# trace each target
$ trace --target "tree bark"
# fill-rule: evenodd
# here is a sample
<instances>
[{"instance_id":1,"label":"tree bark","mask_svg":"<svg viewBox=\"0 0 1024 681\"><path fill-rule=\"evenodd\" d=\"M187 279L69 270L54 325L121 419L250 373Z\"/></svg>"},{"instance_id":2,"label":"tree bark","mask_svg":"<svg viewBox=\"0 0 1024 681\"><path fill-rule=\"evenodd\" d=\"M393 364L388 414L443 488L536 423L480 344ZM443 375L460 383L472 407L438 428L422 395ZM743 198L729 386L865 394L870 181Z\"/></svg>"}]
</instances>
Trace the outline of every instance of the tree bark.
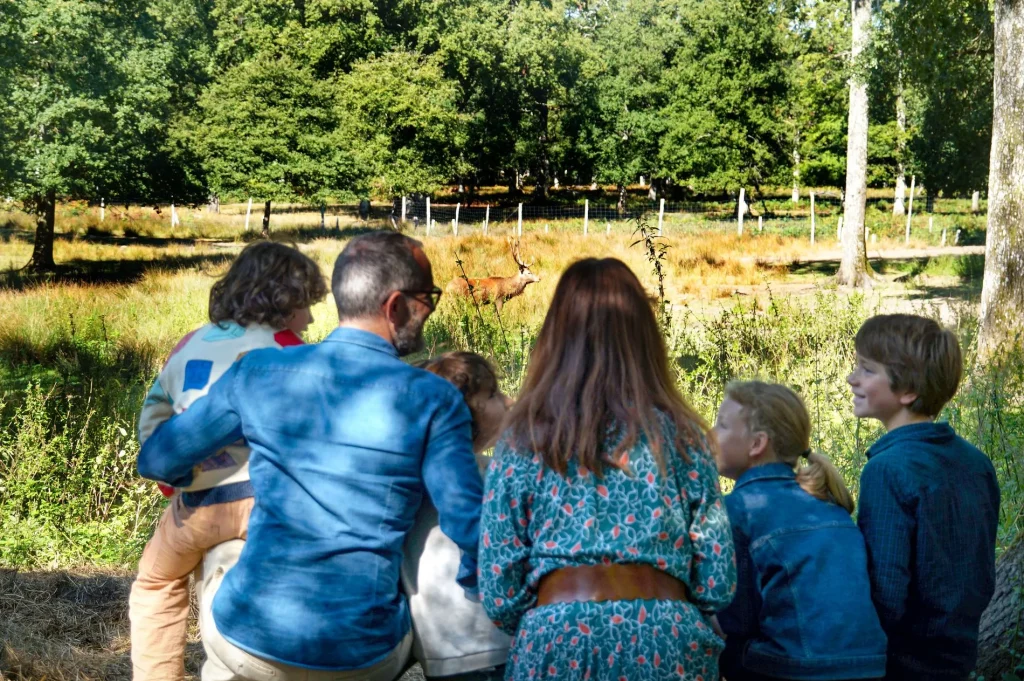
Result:
<instances>
[{"instance_id":1,"label":"tree bark","mask_svg":"<svg viewBox=\"0 0 1024 681\"><path fill-rule=\"evenodd\" d=\"M1024 80L1020 76L1024 71L1024 0L996 0L995 11L994 110L988 191L988 220L985 267L980 311L979 354L983 360L1005 344L1024 341L1024 317L1020 312L1024 307Z\"/></svg>"},{"instance_id":2,"label":"tree bark","mask_svg":"<svg viewBox=\"0 0 1024 681\"><path fill-rule=\"evenodd\" d=\"M902 85L902 71L899 76L897 85L896 116L898 133L897 148L897 173L893 212L893 216L903 216L906 212L904 201L906 192L905 169L904 159L905 153L906 125L906 107Z\"/></svg>"},{"instance_id":3,"label":"tree bark","mask_svg":"<svg viewBox=\"0 0 1024 681\"><path fill-rule=\"evenodd\" d=\"M1024 651L1024 637L1020 631L1024 626L1024 604L1021 597L1021 588L1024 584L1024 541L1019 540L1004 552L997 563L995 593L981 619L979 637L978 659L976 669L978 675L994 681L1001 679L1004 673L1012 671L1016 664L1014 650L1018 653Z\"/></svg>"},{"instance_id":4,"label":"tree bark","mask_svg":"<svg viewBox=\"0 0 1024 681\"><path fill-rule=\"evenodd\" d=\"M32 255L26 269L35 272L53 272L56 268L53 256L53 248L55 233L55 211L56 195L54 190L50 190L45 193L36 196L34 200L34 211L36 215L36 230Z\"/></svg>"},{"instance_id":5,"label":"tree bark","mask_svg":"<svg viewBox=\"0 0 1024 681\"><path fill-rule=\"evenodd\" d=\"M865 227L868 114L868 98L866 72L861 66L859 58L867 45L872 18L870 0L852 0L852 61L855 69L850 81L846 188L845 195L845 209L841 264L837 274L837 281L840 285L868 289L871 285L871 271L866 258Z\"/></svg>"},{"instance_id":6,"label":"tree bark","mask_svg":"<svg viewBox=\"0 0 1024 681\"><path fill-rule=\"evenodd\" d=\"M267 200L265 203L262 221L262 238L269 238L271 209L271 201Z\"/></svg>"},{"instance_id":7,"label":"tree bark","mask_svg":"<svg viewBox=\"0 0 1024 681\"><path fill-rule=\"evenodd\" d=\"M793 180L791 202L796 206L799 202L799 187L800 171L799 166L801 157L798 148L794 148L793 153L793 172L792 170Z\"/></svg>"},{"instance_id":8,"label":"tree bark","mask_svg":"<svg viewBox=\"0 0 1024 681\"><path fill-rule=\"evenodd\" d=\"M617 186L618 194L617 211L620 216L625 212L626 198L626 188L625 184L620 182Z\"/></svg>"}]
</instances>

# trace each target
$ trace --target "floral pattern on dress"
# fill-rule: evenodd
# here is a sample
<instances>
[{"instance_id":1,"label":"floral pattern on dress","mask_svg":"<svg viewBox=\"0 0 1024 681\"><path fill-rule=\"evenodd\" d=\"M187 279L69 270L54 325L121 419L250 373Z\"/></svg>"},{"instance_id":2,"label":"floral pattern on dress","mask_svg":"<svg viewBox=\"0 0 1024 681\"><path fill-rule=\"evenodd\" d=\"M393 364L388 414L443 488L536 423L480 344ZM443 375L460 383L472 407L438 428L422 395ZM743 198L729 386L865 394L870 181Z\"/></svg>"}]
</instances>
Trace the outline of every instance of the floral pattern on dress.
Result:
<instances>
[{"instance_id":1,"label":"floral pattern on dress","mask_svg":"<svg viewBox=\"0 0 1024 681\"><path fill-rule=\"evenodd\" d=\"M503 440L497 447L486 478L480 542L480 598L497 627L516 636L505 678L528 681L539 676L566 679L717 679L717 658L723 643L711 630L704 614L722 609L732 600L736 586L736 566L730 526L718 482L718 472L706 443L688 447L689 463L670 445L664 446L667 472L663 475L648 444L642 439L622 458L629 472L608 467L602 478L570 461L565 477L546 467L536 453L516 450ZM537 586L542 576L565 566L644 562L667 572L687 584L691 601L625 601L557 604L535 609Z\"/></svg>"}]
</instances>

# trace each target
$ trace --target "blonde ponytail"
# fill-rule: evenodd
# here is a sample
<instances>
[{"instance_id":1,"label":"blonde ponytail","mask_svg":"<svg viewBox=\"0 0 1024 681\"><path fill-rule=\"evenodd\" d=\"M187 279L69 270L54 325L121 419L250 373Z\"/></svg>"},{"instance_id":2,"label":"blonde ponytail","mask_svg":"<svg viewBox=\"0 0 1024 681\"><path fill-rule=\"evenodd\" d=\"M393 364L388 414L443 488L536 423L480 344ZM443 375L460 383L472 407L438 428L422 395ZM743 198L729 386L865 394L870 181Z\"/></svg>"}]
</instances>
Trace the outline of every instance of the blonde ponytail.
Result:
<instances>
[{"instance_id":1,"label":"blonde ponytail","mask_svg":"<svg viewBox=\"0 0 1024 681\"><path fill-rule=\"evenodd\" d=\"M806 492L819 499L835 503L852 514L854 510L854 501L839 472L829 458L819 453L811 452L806 454L807 465L798 467L796 473L797 482Z\"/></svg>"},{"instance_id":2,"label":"blonde ponytail","mask_svg":"<svg viewBox=\"0 0 1024 681\"><path fill-rule=\"evenodd\" d=\"M751 432L764 432L777 459L796 468L797 482L806 492L819 499L837 504L852 514L854 507L854 501L839 472L828 458L809 449L811 426L809 415L801 397L788 387L778 384L755 381L738 381L727 384L724 396L743 407L743 415ZM807 459L806 465L798 465L802 457Z\"/></svg>"}]
</instances>

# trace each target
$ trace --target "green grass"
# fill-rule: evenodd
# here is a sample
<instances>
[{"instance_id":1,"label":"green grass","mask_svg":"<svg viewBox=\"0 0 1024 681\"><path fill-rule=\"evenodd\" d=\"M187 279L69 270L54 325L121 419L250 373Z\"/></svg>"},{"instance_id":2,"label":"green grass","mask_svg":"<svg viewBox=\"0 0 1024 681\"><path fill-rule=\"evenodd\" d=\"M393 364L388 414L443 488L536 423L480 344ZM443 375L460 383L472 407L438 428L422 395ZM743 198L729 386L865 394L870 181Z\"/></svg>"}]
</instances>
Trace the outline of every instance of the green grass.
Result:
<instances>
[{"instance_id":1,"label":"green grass","mask_svg":"<svg viewBox=\"0 0 1024 681\"><path fill-rule=\"evenodd\" d=\"M134 566L162 502L153 485L136 477L136 413L160 363L180 336L204 322L209 287L243 243L234 222L229 244L129 241L122 243L80 237L58 241L56 255L68 270L56 280L37 280L9 274L0 298L5 313L0 320L0 567ZM812 251L804 239L774 234L736 236L731 230L701 235L679 232L666 239L665 280L671 317L666 333L682 389L708 421L712 421L725 383L733 377L760 377L789 383L803 394L814 418L814 446L834 459L854 490L866 447L881 433L876 425L853 419L845 377L855 361L851 340L862 320L881 309L915 309L939 315L938 303L910 299L910 290L897 283L870 297L839 293L817 269L795 279L786 268L757 264L766 256L793 257ZM1024 355L1010 355L998 366L979 367L971 358L982 259L969 256L887 264L885 276L907 274L917 288L935 278L958 292L952 303L941 300L944 319L956 327L969 354L964 386L944 414L964 437L980 446L995 462L1004 491L1001 539L1004 543L1021 531L1020 451L1024 448ZM559 229L546 234L537 225L523 237L523 251L543 280L506 305L502 315L446 296L425 330L430 352L466 348L491 356L502 371L502 388L513 395L521 385L530 352L561 270L578 257L615 255L628 263L651 291L656 290L656 276L627 224L609 236ZM503 239L510 226L495 226L494 234L425 239L438 284L459 275L458 257L469 276L510 275L515 271ZM357 224L342 222L342 239L295 218L291 227L276 230L279 237L295 237L326 273ZM321 340L334 326L333 304L328 300L315 307L309 341ZM28 258L25 232L12 232L0 249L0 258ZM814 293L793 298L770 290L808 279L817 286ZM735 286L754 286L763 291L763 296L731 296Z\"/></svg>"}]
</instances>

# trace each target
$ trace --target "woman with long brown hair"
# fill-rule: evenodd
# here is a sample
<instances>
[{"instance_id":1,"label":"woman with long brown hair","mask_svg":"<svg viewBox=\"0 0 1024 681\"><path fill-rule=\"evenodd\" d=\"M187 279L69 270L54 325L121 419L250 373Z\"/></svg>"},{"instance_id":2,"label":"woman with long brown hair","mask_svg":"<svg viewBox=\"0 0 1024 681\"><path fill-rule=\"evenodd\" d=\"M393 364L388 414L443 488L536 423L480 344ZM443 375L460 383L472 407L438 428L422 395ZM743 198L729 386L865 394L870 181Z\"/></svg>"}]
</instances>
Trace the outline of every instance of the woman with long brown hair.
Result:
<instances>
[{"instance_id":1,"label":"woman with long brown hair","mask_svg":"<svg viewBox=\"0 0 1024 681\"><path fill-rule=\"evenodd\" d=\"M480 545L480 591L485 608L498 626L515 637L505 679L529 681L538 678L609 680L717 679L722 640L712 631L710 614L732 601L736 576L731 534L704 423L677 391L654 312L642 285L624 263L614 259L586 259L573 264L562 276L531 357L525 385L510 414L487 475Z\"/></svg>"}]
</instances>

